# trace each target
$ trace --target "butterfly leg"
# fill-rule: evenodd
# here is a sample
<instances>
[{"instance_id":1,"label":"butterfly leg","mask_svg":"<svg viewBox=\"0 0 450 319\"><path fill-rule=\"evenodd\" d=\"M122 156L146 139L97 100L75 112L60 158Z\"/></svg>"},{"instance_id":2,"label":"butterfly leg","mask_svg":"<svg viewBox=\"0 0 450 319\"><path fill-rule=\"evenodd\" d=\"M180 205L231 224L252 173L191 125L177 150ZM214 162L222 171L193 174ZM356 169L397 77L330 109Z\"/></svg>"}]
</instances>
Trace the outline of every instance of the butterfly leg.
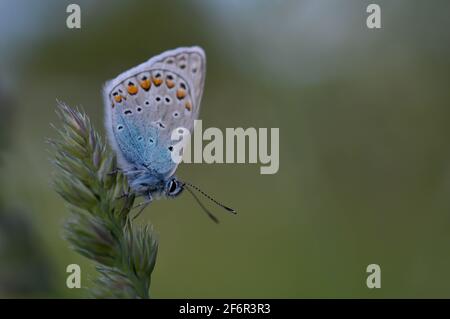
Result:
<instances>
[{"instance_id":1,"label":"butterfly leg","mask_svg":"<svg viewBox=\"0 0 450 319\"><path fill-rule=\"evenodd\" d=\"M146 200L138 204L134 207L132 208L137 208L142 207L138 212L133 218L134 221L143 211L153 200L153 199L150 193L148 193L147 198Z\"/></svg>"},{"instance_id":2,"label":"butterfly leg","mask_svg":"<svg viewBox=\"0 0 450 319\"><path fill-rule=\"evenodd\" d=\"M108 175L114 175L120 172L124 172L121 170L123 169L117 168L108 173Z\"/></svg>"},{"instance_id":3,"label":"butterfly leg","mask_svg":"<svg viewBox=\"0 0 450 319\"><path fill-rule=\"evenodd\" d=\"M127 193L124 193L117 197L115 198L118 200L128 197L131 195L129 192L125 192Z\"/></svg>"},{"instance_id":4,"label":"butterfly leg","mask_svg":"<svg viewBox=\"0 0 450 319\"><path fill-rule=\"evenodd\" d=\"M128 185L127 191L121 194L120 196L116 197L117 200L122 199L126 197L130 197L128 196L132 195L130 191L131 191L131 189Z\"/></svg>"}]
</instances>

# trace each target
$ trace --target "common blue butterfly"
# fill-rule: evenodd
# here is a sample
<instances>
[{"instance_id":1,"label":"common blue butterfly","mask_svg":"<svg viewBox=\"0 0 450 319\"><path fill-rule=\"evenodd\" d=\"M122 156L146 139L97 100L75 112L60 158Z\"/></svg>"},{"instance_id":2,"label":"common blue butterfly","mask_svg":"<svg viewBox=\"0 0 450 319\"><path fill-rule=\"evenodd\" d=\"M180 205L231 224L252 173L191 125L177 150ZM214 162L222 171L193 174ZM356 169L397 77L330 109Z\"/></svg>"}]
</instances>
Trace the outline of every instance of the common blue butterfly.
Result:
<instances>
[{"instance_id":1,"label":"common blue butterfly","mask_svg":"<svg viewBox=\"0 0 450 319\"><path fill-rule=\"evenodd\" d=\"M184 189L188 190L213 220L217 222L216 218L207 210L194 193L194 189L218 205L233 213L234 210L216 201L192 184L180 180L174 176L177 166L170 155L174 148L171 138L172 131L180 127L187 129L192 133L194 124L194 120L198 118L205 79L206 69L206 59L204 51L199 47L183 47L164 52L133 68L119 75L105 84L104 91L104 99L106 118L106 128L111 147L116 153L119 167L127 177L130 188L137 196L143 196L147 199L142 204L145 208L153 199L164 195L170 198L174 198L182 193Z\"/></svg>"}]
</instances>

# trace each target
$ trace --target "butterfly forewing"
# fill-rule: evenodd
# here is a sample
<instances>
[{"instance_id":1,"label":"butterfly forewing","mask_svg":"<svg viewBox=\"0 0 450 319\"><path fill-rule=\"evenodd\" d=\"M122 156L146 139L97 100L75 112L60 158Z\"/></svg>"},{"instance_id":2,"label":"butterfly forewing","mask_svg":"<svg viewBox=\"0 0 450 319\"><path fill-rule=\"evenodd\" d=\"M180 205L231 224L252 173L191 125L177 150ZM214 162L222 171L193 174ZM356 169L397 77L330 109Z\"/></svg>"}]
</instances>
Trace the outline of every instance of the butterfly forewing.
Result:
<instances>
[{"instance_id":1,"label":"butterfly forewing","mask_svg":"<svg viewBox=\"0 0 450 319\"><path fill-rule=\"evenodd\" d=\"M118 153L119 164L128 167L146 167L153 170L162 175L171 175L176 168L176 164L171 160L171 152L173 148L171 137L172 131L180 126L192 131L194 122L198 117L205 76L206 66L205 56L202 48L194 47L192 48L181 48L165 52L134 68L121 74L106 85L104 94L107 119L106 123L112 145Z\"/></svg>"}]
</instances>

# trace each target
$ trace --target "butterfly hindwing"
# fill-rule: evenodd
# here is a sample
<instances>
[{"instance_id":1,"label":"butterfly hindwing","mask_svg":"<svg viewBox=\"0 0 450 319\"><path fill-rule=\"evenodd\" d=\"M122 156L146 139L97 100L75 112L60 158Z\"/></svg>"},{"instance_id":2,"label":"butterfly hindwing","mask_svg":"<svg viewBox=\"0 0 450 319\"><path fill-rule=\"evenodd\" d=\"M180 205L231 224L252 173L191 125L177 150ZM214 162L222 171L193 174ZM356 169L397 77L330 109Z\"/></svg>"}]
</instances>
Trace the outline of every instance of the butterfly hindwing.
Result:
<instances>
[{"instance_id":1,"label":"butterfly hindwing","mask_svg":"<svg viewBox=\"0 0 450 319\"><path fill-rule=\"evenodd\" d=\"M192 131L194 122L198 117L205 76L206 64L204 52L200 47L192 48L181 48L165 52L134 68L124 73L107 83L104 92L105 104L107 117L106 124L112 146L118 154L119 165L131 169L146 167L162 175L167 176L173 173L177 165L171 159L171 152L173 148L171 138L172 131L180 126Z\"/></svg>"}]
</instances>

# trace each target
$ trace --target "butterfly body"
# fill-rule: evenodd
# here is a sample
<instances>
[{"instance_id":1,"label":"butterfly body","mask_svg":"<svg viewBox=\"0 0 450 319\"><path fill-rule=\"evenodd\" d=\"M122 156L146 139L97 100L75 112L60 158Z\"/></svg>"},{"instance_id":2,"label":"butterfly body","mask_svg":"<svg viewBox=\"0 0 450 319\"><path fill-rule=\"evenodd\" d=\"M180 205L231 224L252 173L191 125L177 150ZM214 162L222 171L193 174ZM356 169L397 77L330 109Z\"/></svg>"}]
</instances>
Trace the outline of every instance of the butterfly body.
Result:
<instances>
[{"instance_id":1,"label":"butterfly body","mask_svg":"<svg viewBox=\"0 0 450 319\"><path fill-rule=\"evenodd\" d=\"M171 137L172 131L181 127L193 131L194 120L198 118L206 71L206 58L203 50L198 47L189 47L167 51L121 74L107 83L104 88L104 99L106 118L106 128L110 143L117 156L119 167L127 177L131 190L138 195L147 196L150 200L156 196L164 195L175 197L181 193L183 186L174 175L178 164L172 160L171 153L174 149Z\"/></svg>"}]
</instances>

